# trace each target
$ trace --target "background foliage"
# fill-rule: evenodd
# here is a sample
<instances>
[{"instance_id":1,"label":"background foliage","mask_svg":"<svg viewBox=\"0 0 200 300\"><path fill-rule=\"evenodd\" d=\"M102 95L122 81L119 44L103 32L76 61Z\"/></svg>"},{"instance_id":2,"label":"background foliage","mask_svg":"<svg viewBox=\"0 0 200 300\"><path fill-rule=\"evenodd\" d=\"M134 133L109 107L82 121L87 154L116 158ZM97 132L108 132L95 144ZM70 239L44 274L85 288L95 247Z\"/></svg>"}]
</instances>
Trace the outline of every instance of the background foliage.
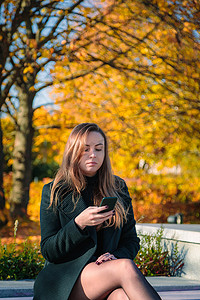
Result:
<instances>
[{"instance_id":1,"label":"background foliage","mask_svg":"<svg viewBox=\"0 0 200 300\"><path fill-rule=\"evenodd\" d=\"M166 176L150 175L140 174L133 179L126 179L129 189L130 194L133 200L133 205L136 221L142 223L166 223L168 216L178 213L183 213L183 223L200 223L199 201L200 195L200 182L198 177L194 178L192 183L186 181L184 177L171 175ZM43 185L53 180L49 178L44 178L43 181L36 182L32 182L30 188L30 199L27 211L29 218L33 221L39 222L41 196ZM11 179L12 175L5 175L5 188L6 196L9 196L11 187Z\"/></svg>"},{"instance_id":2,"label":"background foliage","mask_svg":"<svg viewBox=\"0 0 200 300\"><path fill-rule=\"evenodd\" d=\"M128 1L93 1L90 6L87 1L81 0L70 3L66 1L11 1L3 0L1 5L0 48L1 53L0 70L0 79L1 89L0 108L3 116L0 129L0 148L0 183L0 210L9 209L12 217L16 215L25 216L29 208L28 204L30 193L32 198L32 187L29 194L30 182L34 180L35 194L39 191L37 181L47 177L53 177L61 161L64 148L71 129L79 122L97 122L107 134L110 144L110 154L115 174L123 177L129 181L137 218L144 216L144 221L165 222L168 214L174 213L178 210L184 211L185 222L199 222L198 212L187 212L186 206L192 210L199 205L200 150L199 111L200 27L199 18L200 2L195 0L177 1L140 0ZM52 85L50 98L44 101L41 91ZM7 174L12 170L8 189L7 176L3 182L2 170ZM148 210L153 203L154 215L148 217ZM3 187L7 196L4 200Z\"/></svg>"}]
</instances>

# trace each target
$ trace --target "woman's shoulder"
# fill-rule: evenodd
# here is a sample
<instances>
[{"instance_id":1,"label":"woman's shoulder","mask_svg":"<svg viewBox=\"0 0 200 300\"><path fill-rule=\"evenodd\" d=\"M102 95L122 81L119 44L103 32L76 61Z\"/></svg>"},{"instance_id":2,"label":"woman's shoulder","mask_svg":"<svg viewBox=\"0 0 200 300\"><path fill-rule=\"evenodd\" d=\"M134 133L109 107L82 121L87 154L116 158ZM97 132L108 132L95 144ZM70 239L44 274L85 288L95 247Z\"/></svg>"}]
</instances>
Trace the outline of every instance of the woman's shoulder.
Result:
<instances>
[{"instance_id":1,"label":"woman's shoulder","mask_svg":"<svg viewBox=\"0 0 200 300\"><path fill-rule=\"evenodd\" d=\"M52 188L54 180L50 181L50 182L43 185L43 191L50 190Z\"/></svg>"},{"instance_id":2,"label":"woman's shoulder","mask_svg":"<svg viewBox=\"0 0 200 300\"><path fill-rule=\"evenodd\" d=\"M44 184L43 189L52 189L54 182L54 180L53 180L48 183ZM64 181L60 181L56 184L56 188L61 188L59 187L67 188L68 186Z\"/></svg>"},{"instance_id":3,"label":"woman's shoulder","mask_svg":"<svg viewBox=\"0 0 200 300\"><path fill-rule=\"evenodd\" d=\"M116 175L114 175L115 184L117 188L122 189L125 187L126 187L126 183L124 179Z\"/></svg>"},{"instance_id":4,"label":"woman's shoulder","mask_svg":"<svg viewBox=\"0 0 200 300\"><path fill-rule=\"evenodd\" d=\"M69 190L69 187L65 182L62 181L58 182L54 188L54 194L57 194L58 192L58 196L62 196L60 195L67 193L65 192ZM42 193L49 193L47 192L51 193L51 191L54 185L54 180L51 181L43 186Z\"/></svg>"},{"instance_id":5,"label":"woman's shoulder","mask_svg":"<svg viewBox=\"0 0 200 300\"><path fill-rule=\"evenodd\" d=\"M51 195L53 198L53 202L57 203L57 201L62 201L68 194L68 193L72 191L70 190L68 185L65 182L61 181L56 184L56 186L54 186L54 180L51 181L43 186L42 193L42 197L43 201L47 201L45 200L51 198ZM53 191L53 195L50 194L52 194Z\"/></svg>"},{"instance_id":6,"label":"woman's shoulder","mask_svg":"<svg viewBox=\"0 0 200 300\"><path fill-rule=\"evenodd\" d=\"M115 176L115 181L116 191L118 195L119 195L122 200L123 198L123 202L127 203L129 205L130 202L132 201L129 193L128 188L126 184L125 180L118 176Z\"/></svg>"}]
</instances>

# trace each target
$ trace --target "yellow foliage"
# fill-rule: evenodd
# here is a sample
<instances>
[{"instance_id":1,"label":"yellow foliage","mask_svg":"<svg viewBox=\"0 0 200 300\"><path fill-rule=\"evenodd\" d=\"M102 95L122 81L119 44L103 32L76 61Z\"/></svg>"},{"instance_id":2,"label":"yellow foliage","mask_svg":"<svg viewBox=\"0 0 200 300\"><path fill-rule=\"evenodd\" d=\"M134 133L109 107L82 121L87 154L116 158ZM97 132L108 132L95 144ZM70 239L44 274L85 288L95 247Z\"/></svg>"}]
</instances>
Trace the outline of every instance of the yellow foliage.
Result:
<instances>
[{"instance_id":1,"label":"yellow foliage","mask_svg":"<svg viewBox=\"0 0 200 300\"><path fill-rule=\"evenodd\" d=\"M28 81L27 77L24 75L23 78L24 82L27 83Z\"/></svg>"},{"instance_id":2,"label":"yellow foliage","mask_svg":"<svg viewBox=\"0 0 200 300\"><path fill-rule=\"evenodd\" d=\"M23 73L25 74L29 73L33 73L34 71L33 67L30 65L28 67L24 68ZM24 75L24 77L25 77L25 76Z\"/></svg>"},{"instance_id":3,"label":"yellow foliage","mask_svg":"<svg viewBox=\"0 0 200 300\"><path fill-rule=\"evenodd\" d=\"M150 51L146 48L142 48L141 51L141 53L145 55L146 54Z\"/></svg>"},{"instance_id":4,"label":"yellow foliage","mask_svg":"<svg viewBox=\"0 0 200 300\"><path fill-rule=\"evenodd\" d=\"M29 203L27 208L27 212L30 217L31 220L34 221L39 222L40 218L40 205L41 201L42 189L44 185L51 181L51 179L46 178L42 181L38 182L32 182L30 186L30 198Z\"/></svg>"},{"instance_id":5,"label":"yellow foliage","mask_svg":"<svg viewBox=\"0 0 200 300\"><path fill-rule=\"evenodd\" d=\"M109 137L111 157L115 171L124 176L133 176L140 160L144 159L149 166L161 162L165 165L181 165L184 170L200 169L198 157L200 144L199 131L199 54L199 44L190 31L198 28L192 14L179 23L176 19L177 2L172 2L154 0L149 2L149 6L140 1L118 1L109 12L106 7L101 22L86 22L85 27L81 27L78 20L72 24L75 34L69 44L65 42L66 38L63 34L63 52L67 56L56 62L55 67L50 73L55 79L55 87L54 91L55 105L48 110L44 108L38 109L34 112L34 125L36 129L33 150L35 156L42 162L48 163L52 160L60 163L65 144L71 130L79 122L96 122L103 128ZM82 12L86 19L94 15L94 7L82 7ZM41 58L50 58L54 51L53 46L49 51L45 46L41 53ZM37 40L29 40L29 47L34 48L31 53L35 60L37 53L34 47ZM32 66L27 65L24 70L24 81L27 82L27 74L34 71ZM189 31L184 34L184 27ZM30 87L30 91L34 91L34 87ZM12 145L7 147L12 151ZM191 20L186 21L190 16ZM156 14L154 8L158 10Z\"/></svg>"},{"instance_id":6,"label":"yellow foliage","mask_svg":"<svg viewBox=\"0 0 200 300\"><path fill-rule=\"evenodd\" d=\"M35 87L33 86L29 88L29 91L33 92L34 90L35 92Z\"/></svg>"}]
</instances>

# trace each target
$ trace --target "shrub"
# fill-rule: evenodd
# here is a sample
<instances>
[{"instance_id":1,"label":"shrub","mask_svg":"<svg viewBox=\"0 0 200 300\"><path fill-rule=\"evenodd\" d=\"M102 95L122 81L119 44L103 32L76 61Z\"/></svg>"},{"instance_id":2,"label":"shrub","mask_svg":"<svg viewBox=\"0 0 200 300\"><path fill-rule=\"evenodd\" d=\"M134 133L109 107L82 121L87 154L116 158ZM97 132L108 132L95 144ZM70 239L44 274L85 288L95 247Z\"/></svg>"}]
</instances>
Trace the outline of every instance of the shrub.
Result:
<instances>
[{"instance_id":1,"label":"shrub","mask_svg":"<svg viewBox=\"0 0 200 300\"><path fill-rule=\"evenodd\" d=\"M139 233L141 240L141 245L140 250L135 260L136 264L142 273L146 276L176 276L180 275L184 264L182 259L179 253L178 248L177 241L170 252L169 248L169 244L163 243L163 230L162 226L155 234L144 234Z\"/></svg>"},{"instance_id":2,"label":"shrub","mask_svg":"<svg viewBox=\"0 0 200 300\"><path fill-rule=\"evenodd\" d=\"M14 243L6 245L2 245L0 240L0 280L6 280L10 279L15 280L30 279L34 279L43 267L44 265L44 259L41 254L40 249L38 245L27 240L23 243L21 247L16 243L16 237L18 222L16 219L14 230Z\"/></svg>"},{"instance_id":3,"label":"shrub","mask_svg":"<svg viewBox=\"0 0 200 300\"><path fill-rule=\"evenodd\" d=\"M23 250L16 250L16 244L4 245L0 244L0 280L6 280L10 279L15 280L30 279L34 279L43 267L44 265L44 260L41 255L38 245L26 241L23 245Z\"/></svg>"},{"instance_id":4,"label":"shrub","mask_svg":"<svg viewBox=\"0 0 200 300\"><path fill-rule=\"evenodd\" d=\"M141 239L141 248L135 260L135 262L138 267L145 276L179 276L183 266L183 262L179 255L177 243L174 246L173 251L170 252L165 245L165 249L163 251L163 245L162 238L164 229L160 228L155 235L148 234L140 235ZM19 247L15 242L8 245L2 245L0 242L0 280L10 280L35 279L38 274L42 269L45 261L41 254L39 245L26 241ZM15 222L14 237L16 240L17 222Z\"/></svg>"}]
</instances>

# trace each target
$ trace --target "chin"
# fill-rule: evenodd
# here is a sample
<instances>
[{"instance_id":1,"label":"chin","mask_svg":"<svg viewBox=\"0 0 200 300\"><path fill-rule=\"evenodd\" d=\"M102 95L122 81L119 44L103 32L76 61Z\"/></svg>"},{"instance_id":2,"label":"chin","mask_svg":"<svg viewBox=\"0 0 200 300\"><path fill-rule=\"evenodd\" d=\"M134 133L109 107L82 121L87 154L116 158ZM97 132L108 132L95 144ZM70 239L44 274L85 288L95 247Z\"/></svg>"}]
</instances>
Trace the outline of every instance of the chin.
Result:
<instances>
[{"instance_id":1,"label":"chin","mask_svg":"<svg viewBox=\"0 0 200 300\"><path fill-rule=\"evenodd\" d=\"M93 176L97 173L97 171L93 171L93 172L88 171L87 173L86 171L86 176L92 177Z\"/></svg>"}]
</instances>

